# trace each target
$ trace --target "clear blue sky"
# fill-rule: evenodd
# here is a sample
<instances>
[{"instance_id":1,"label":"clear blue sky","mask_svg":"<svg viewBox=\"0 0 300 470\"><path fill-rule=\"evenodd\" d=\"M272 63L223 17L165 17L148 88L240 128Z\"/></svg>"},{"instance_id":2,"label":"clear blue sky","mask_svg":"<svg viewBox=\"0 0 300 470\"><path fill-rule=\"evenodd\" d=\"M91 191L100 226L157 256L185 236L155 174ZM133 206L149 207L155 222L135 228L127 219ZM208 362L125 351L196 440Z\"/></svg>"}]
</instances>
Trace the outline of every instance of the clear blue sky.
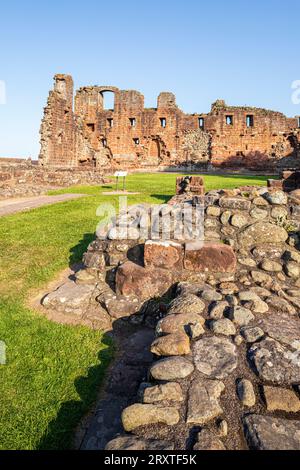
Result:
<instances>
[{"instance_id":1,"label":"clear blue sky","mask_svg":"<svg viewBox=\"0 0 300 470\"><path fill-rule=\"evenodd\" d=\"M146 105L154 108L159 91L173 91L176 95L178 104L185 112L208 112L212 102L218 98L223 98L230 104L259 106L281 111L291 116L300 115L300 106L291 102L291 82L300 79L299 38L300 0L251 0L210 0L133 0L89 1L63 0L40 1L28 0L21 1L11 0L1 3L1 26L0 31L1 47L0 80L6 81L7 105L0 105L0 156L37 157L39 150L39 129L43 108L55 73L67 73L73 76L76 88L84 85L111 84L123 89L137 89L145 95Z\"/></svg>"}]
</instances>

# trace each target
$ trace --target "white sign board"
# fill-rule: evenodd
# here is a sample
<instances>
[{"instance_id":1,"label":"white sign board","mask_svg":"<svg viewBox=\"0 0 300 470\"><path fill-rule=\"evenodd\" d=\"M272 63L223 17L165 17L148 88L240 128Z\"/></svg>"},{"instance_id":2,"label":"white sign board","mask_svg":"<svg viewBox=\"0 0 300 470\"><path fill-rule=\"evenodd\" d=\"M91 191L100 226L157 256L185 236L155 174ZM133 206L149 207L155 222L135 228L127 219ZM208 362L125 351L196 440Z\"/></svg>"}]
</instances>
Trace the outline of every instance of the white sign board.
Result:
<instances>
[{"instance_id":1,"label":"white sign board","mask_svg":"<svg viewBox=\"0 0 300 470\"><path fill-rule=\"evenodd\" d=\"M129 174L128 173L127 171L119 171L115 173L114 176L115 177L125 177Z\"/></svg>"}]
</instances>

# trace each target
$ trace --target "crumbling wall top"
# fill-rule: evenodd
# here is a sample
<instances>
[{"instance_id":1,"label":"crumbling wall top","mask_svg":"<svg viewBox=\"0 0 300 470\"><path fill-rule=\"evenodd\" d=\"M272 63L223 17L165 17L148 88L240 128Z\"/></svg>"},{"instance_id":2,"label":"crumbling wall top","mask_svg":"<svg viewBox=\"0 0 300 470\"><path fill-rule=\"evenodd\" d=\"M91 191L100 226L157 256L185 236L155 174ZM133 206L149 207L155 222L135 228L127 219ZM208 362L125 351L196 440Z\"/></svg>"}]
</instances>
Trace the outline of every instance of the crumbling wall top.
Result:
<instances>
[{"instance_id":1,"label":"crumbling wall top","mask_svg":"<svg viewBox=\"0 0 300 470\"><path fill-rule=\"evenodd\" d=\"M162 92L158 97L158 108L168 108L177 107L176 102L176 98L174 94L170 92Z\"/></svg>"}]
</instances>

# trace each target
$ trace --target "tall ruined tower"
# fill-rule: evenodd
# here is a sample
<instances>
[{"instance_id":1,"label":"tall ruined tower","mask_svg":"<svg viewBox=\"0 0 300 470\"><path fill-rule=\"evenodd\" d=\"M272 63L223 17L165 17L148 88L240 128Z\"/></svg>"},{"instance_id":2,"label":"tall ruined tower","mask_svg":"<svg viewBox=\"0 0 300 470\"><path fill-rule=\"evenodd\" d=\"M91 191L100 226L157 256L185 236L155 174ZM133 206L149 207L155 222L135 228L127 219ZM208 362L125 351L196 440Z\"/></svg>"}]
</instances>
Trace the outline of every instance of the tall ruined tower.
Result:
<instances>
[{"instance_id":1,"label":"tall ruined tower","mask_svg":"<svg viewBox=\"0 0 300 470\"><path fill-rule=\"evenodd\" d=\"M41 135L41 148L39 161L42 166L61 167L68 168L77 166L77 161L75 153L75 139L76 131L75 118L73 112L73 80L71 76L59 74L54 77L55 83L54 90L50 92L46 108L44 110L44 117L42 121L40 133Z\"/></svg>"}]
</instances>

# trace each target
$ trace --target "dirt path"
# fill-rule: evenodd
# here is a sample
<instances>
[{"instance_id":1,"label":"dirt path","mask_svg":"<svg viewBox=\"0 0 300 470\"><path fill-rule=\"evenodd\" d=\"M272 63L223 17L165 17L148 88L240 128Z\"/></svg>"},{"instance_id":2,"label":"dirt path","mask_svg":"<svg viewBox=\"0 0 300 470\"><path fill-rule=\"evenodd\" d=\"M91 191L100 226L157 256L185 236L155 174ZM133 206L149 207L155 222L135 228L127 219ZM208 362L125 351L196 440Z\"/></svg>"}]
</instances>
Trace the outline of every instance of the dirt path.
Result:
<instances>
[{"instance_id":1,"label":"dirt path","mask_svg":"<svg viewBox=\"0 0 300 470\"><path fill-rule=\"evenodd\" d=\"M0 217L32 209L40 207L46 205L56 204L57 203L80 198L87 196L83 194L61 194L63 195L47 196L38 196L23 198L19 198L3 200L0 200Z\"/></svg>"}]
</instances>

